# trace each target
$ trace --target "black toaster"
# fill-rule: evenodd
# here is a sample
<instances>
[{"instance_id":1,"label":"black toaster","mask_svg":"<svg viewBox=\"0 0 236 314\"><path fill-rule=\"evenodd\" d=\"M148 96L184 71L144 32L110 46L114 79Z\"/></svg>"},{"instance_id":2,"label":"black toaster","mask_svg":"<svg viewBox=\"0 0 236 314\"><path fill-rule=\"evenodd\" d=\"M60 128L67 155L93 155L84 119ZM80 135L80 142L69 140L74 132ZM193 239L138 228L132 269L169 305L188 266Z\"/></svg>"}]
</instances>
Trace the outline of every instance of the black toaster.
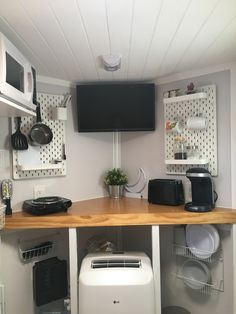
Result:
<instances>
[{"instance_id":1,"label":"black toaster","mask_svg":"<svg viewBox=\"0 0 236 314\"><path fill-rule=\"evenodd\" d=\"M152 179L154 180L149 180L148 189L148 202L154 204L173 205L171 206L180 205L184 204L184 194L182 180L160 179Z\"/></svg>"}]
</instances>

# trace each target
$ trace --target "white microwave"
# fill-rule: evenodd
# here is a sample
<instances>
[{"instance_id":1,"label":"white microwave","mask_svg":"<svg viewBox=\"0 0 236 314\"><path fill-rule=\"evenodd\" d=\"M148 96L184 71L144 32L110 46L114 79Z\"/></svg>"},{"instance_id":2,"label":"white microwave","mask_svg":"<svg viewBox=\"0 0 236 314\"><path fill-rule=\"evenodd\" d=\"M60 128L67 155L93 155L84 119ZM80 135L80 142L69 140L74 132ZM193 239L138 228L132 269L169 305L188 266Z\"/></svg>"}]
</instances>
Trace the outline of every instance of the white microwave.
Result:
<instances>
[{"instance_id":1,"label":"white microwave","mask_svg":"<svg viewBox=\"0 0 236 314\"><path fill-rule=\"evenodd\" d=\"M11 101L24 107L30 110L35 111L36 107L36 75L35 70L27 60L15 46L0 32L0 96L8 101Z\"/></svg>"}]
</instances>

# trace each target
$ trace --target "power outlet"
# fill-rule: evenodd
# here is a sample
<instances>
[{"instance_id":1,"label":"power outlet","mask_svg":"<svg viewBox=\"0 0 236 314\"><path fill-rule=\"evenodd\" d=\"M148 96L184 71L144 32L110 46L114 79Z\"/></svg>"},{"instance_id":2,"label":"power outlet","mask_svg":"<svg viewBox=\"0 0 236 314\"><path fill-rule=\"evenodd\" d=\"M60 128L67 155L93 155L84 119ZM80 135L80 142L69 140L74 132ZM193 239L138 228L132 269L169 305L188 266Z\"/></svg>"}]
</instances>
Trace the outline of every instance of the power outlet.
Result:
<instances>
[{"instance_id":1,"label":"power outlet","mask_svg":"<svg viewBox=\"0 0 236 314\"><path fill-rule=\"evenodd\" d=\"M46 190L44 185L35 185L33 190L34 194L34 197L35 199L38 198L45 196L45 192Z\"/></svg>"},{"instance_id":2,"label":"power outlet","mask_svg":"<svg viewBox=\"0 0 236 314\"><path fill-rule=\"evenodd\" d=\"M0 150L0 171L6 170L5 169L5 165L6 167L5 162L5 151L4 150Z\"/></svg>"}]
</instances>

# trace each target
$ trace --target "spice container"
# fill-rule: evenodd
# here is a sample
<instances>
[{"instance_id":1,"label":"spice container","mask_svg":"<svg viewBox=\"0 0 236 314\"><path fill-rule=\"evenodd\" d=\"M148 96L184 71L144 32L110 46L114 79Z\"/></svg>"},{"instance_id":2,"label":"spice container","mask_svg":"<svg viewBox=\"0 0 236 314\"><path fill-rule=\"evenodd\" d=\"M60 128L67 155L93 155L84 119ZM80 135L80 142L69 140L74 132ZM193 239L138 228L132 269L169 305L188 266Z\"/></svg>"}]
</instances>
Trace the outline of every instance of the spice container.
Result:
<instances>
[{"instance_id":1,"label":"spice container","mask_svg":"<svg viewBox=\"0 0 236 314\"><path fill-rule=\"evenodd\" d=\"M174 148L173 146L174 154L174 159L178 159L180 160L187 159L187 152L185 140L183 137L176 137L174 143Z\"/></svg>"}]
</instances>

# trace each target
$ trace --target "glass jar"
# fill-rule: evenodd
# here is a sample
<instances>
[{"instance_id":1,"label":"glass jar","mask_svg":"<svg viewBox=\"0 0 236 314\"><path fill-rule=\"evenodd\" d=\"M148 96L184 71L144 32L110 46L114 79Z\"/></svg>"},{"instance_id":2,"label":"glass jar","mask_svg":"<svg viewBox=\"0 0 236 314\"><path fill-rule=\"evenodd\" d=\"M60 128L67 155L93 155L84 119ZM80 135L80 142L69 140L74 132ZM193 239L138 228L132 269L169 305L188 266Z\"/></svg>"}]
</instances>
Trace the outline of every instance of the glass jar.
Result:
<instances>
[{"instance_id":1,"label":"glass jar","mask_svg":"<svg viewBox=\"0 0 236 314\"><path fill-rule=\"evenodd\" d=\"M187 159L187 151L185 141L176 141L175 140L173 149L174 151L174 159L183 160L183 159Z\"/></svg>"},{"instance_id":2,"label":"glass jar","mask_svg":"<svg viewBox=\"0 0 236 314\"><path fill-rule=\"evenodd\" d=\"M194 159L200 159L200 153L197 145L193 145L192 150L192 155Z\"/></svg>"},{"instance_id":3,"label":"glass jar","mask_svg":"<svg viewBox=\"0 0 236 314\"><path fill-rule=\"evenodd\" d=\"M192 151L192 147L191 146L187 146L186 148L187 152L187 159L192 159L193 157Z\"/></svg>"}]
</instances>

